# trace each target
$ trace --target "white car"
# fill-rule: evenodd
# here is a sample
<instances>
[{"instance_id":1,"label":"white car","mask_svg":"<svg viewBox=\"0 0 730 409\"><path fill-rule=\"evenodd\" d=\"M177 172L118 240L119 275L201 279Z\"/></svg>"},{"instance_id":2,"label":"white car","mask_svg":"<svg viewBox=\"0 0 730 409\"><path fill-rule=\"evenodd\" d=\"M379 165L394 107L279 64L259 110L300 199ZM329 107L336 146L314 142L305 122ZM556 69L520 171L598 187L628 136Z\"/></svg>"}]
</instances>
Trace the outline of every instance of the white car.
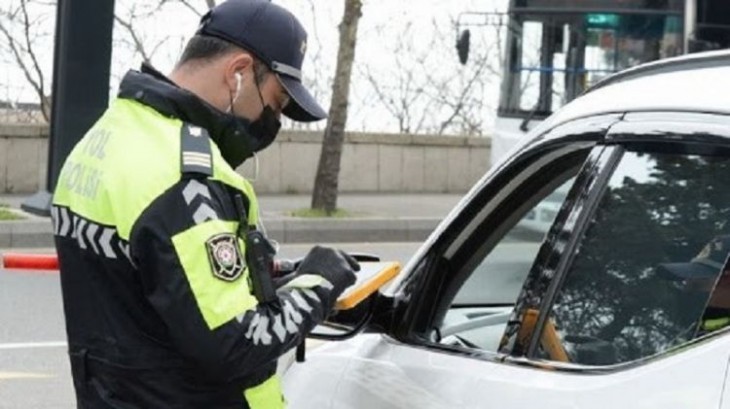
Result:
<instances>
[{"instance_id":1,"label":"white car","mask_svg":"<svg viewBox=\"0 0 730 409\"><path fill-rule=\"evenodd\" d=\"M307 352L305 363L293 363L284 374L285 393L292 409L452 408L549 409L585 408L730 409L730 275L726 275L730 238L730 52L714 52L661 61L622 72L597 85L532 131L531 139L490 170L435 231L395 280L352 312L331 319L346 340L328 342ZM529 219L535 210L552 210L553 218L531 228Z\"/></svg>"}]
</instances>

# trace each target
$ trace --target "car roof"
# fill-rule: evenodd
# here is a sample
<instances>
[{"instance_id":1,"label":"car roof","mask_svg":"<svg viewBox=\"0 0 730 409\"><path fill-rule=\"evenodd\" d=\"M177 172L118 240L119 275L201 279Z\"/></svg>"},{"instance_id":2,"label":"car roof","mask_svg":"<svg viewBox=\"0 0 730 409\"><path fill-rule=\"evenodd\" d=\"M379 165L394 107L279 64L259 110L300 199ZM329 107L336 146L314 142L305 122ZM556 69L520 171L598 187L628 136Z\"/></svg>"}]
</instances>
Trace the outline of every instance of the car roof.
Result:
<instances>
[{"instance_id":1,"label":"car roof","mask_svg":"<svg viewBox=\"0 0 730 409\"><path fill-rule=\"evenodd\" d=\"M698 112L730 114L730 49L689 55L657 61L632 68L618 73L600 82L550 117L539 128L544 131L562 123L580 118L610 113L668 111Z\"/></svg>"}]
</instances>

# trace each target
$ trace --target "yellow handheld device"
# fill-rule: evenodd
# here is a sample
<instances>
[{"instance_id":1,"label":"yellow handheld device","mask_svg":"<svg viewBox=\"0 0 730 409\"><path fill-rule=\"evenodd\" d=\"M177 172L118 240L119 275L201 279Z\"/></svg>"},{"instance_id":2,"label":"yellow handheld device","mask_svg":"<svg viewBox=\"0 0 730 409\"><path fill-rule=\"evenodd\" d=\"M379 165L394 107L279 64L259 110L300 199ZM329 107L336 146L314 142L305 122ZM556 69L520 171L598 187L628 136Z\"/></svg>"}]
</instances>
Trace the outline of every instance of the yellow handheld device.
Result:
<instances>
[{"instance_id":1,"label":"yellow handheld device","mask_svg":"<svg viewBox=\"0 0 730 409\"><path fill-rule=\"evenodd\" d=\"M348 287L338 299L335 306L335 310L347 310L353 308L396 276L401 268L400 263L396 262L360 262L361 270L355 273L356 277L356 281L352 286Z\"/></svg>"}]
</instances>

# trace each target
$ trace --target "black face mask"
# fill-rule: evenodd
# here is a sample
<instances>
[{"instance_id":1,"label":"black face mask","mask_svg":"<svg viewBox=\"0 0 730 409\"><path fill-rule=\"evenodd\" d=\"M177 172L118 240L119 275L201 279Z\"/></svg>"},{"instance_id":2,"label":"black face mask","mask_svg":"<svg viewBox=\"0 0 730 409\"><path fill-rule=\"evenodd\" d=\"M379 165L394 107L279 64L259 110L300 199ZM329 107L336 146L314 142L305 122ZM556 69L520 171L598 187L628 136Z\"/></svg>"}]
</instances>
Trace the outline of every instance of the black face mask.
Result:
<instances>
[{"instance_id":1,"label":"black face mask","mask_svg":"<svg viewBox=\"0 0 730 409\"><path fill-rule=\"evenodd\" d=\"M225 114L226 124L222 132L211 136L218 146L225 161L234 168L238 167L247 159L251 157L256 153L268 147L275 139L281 126L280 122L270 107L266 106L259 117L256 121L250 122L244 118L237 117L233 114Z\"/></svg>"},{"instance_id":2,"label":"black face mask","mask_svg":"<svg viewBox=\"0 0 730 409\"><path fill-rule=\"evenodd\" d=\"M233 108L235 98L231 94L229 109L226 114L229 118L228 128L232 130L217 139L224 159L233 167L237 167L257 152L261 151L273 143L281 127L281 123L270 106L265 104L258 83L256 87L262 108L262 112L256 120L250 122L235 115ZM240 76L238 81L237 96L240 89Z\"/></svg>"},{"instance_id":3,"label":"black face mask","mask_svg":"<svg viewBox=\"0 0 730 409\"><path fill-rule=\"evenodd\" d=\"M254 152L257 152L266 148L274 141L281 127L281 123L272 109L267 104L258 119L250 123L249 131L256 142L253 148Z\"/></svg>"},{"instance_id":4,"label":"black face mask","mask_svg":"<svg viewBox=\"0 0 730 409\"><path fill-rule=\"evenodd\" d=\"M256 139L250 132L250 122L245 119L236 117L230 114L224 114L225 124L221 131L215 134L211 134L211 138L216 142L224 159L231 167L235 168L242 164L245 160L253 156L255 152L255 148L258 144Z\"/></svg>"},{"instance_id":5,"label":"black face mask","mask_svg":"<svg viewBox=\"0 0 730 409\"><path fill-rule=\"evenodd\" d=\"M261 114L255 121L251 122L243 118L236 116L232 109L233 103L233 98L231 98L231 112L226 114L230 122L227 127L230 131L218 136L216 139L223 157L232 167L236 168L253 155L269 146L275 139L281 127L281 123L277 118L273 110L267 105L263 104L263 100L259 90L259 94L262 104L264 107Z\"/></svg>"},{"instance_id":6,"label":"black face mask","mask_svg":"<svg viewBox=\"0 0 730 409\"><path fill-rule=\"evenodd\" d=\"M270 106L265 103L258 82L256 88L262 108L262 111L258 119L252 122L249 129L252 135L256 140L256 145L253 152L257 152L267 147L273 142L281 127L281 123Z\"/></svg>"}]
</instances>

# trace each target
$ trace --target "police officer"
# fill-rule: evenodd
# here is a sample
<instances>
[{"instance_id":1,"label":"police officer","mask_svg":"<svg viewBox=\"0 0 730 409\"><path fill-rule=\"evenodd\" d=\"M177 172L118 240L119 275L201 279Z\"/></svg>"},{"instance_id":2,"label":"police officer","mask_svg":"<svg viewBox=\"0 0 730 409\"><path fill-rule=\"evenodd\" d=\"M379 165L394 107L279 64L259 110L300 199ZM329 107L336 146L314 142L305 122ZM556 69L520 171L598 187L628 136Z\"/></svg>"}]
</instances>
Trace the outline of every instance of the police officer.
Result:
<instances>
[{"instance_id":1,"label":"police officer","mask_svg":"<svg viewBox=\"0 0 730 409\"><path fill-rule=\"evenodd\" d=\"M296 121L316 121L326 115L301 83L301 68L307 44L305 29L290 12L266 0L228 0L206 14L169 79L147 65L124 76L118 97L72 151L61 171L52 209L55 237L59 258L71 366L78 405L83 408L283 408L285 404L275 372L277 358L295 345L330 312L339 294L353 282L357 263L345 254L332 248L315 247L304 259L292 277L265 300L254 287L261 272L246 261L255 248L244 238L257 231L258 203L251 185L233 170L245 160L272 143L279 129L281 113Z\"/></svg>"},{"instance_id":2,"label":"police officer","mask_svg":"<svg viewBox=\"0 0 730 409\"><path fill-rule=\"evenodd\" d=\"M720 235L711 239L690 262L680 263L665 263L659 265L659 273L673 280L681 282L682 287L688 292L698 296L705 309L695 328L692 339L724 328L730 325L730 270L725 266L730 252L730 235Z\"/></svg>"}]
</instances>

